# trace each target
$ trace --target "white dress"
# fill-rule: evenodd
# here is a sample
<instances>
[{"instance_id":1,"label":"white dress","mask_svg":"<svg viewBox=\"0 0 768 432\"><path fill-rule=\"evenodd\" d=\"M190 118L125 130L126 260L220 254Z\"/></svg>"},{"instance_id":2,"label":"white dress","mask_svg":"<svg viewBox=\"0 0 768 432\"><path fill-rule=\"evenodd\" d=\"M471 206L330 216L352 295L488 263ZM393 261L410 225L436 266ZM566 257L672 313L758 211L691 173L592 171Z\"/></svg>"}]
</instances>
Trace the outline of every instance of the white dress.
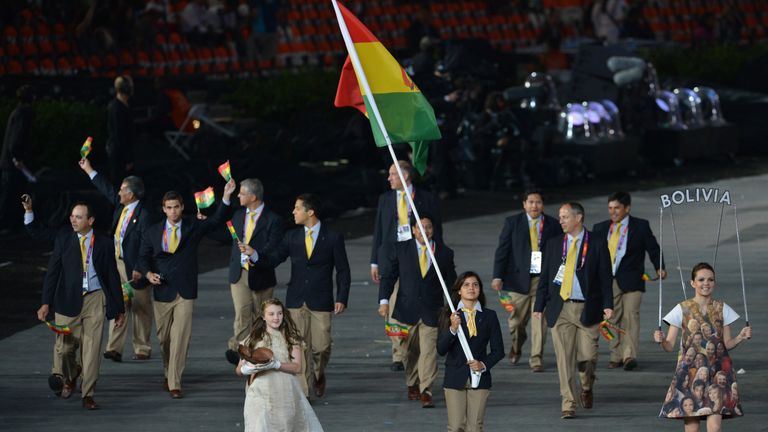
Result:
<instances>
[{"instance_id":1,"label":"white dress","mask_svg":"<svg viewBox=\"0 0 768 432\"><path fill-rule=\"evenodd\" d=\"M323 430L317 417L305 396L295 375L275 370L269 370L256 374L251 384L247 387L244 408L244 418L245 432L322 432ZM289 362L288 346L281 332L268 332L264 338L256 344L256 347L266 347L272 350L275 358L282 363Z\"/></svg>"}]
</instances>

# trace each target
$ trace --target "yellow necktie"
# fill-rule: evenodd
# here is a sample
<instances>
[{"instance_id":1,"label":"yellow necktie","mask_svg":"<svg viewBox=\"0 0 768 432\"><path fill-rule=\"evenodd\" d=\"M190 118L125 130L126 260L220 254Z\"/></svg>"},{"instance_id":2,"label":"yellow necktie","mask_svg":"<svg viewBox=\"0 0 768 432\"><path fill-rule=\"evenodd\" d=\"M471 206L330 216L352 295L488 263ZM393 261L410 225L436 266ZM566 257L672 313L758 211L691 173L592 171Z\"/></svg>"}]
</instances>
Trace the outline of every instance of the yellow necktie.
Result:
<instances>
[{"instance_id":1,"label":"yellow necktie","mask_svg":"<svg viewBox=\"0 0 768 432\"><path fill-rule=\"evenodd\" d=\"M398 224L402 226L403 225L408 225L409 223L407 202L406 201L405 190L400 193L400 198L398 204Z\"/></svg>"},{"instance_id":2,"label":"yellow necktie","mask_svg":"<svg viewBox=\"0 0 768 432\"><path fill-rule=\"evenodd\" d=\"M539 251L538 238L538 231L536 228L536 222L540 219L536 218L537 219L531 219L529 230L530 239L531 245L531 251Z\"/></svg>"},{"instance_id":3,"label":"yellow necktie","mask_svg":"<svg viewBox=\"0 0 768 432\"><path fill-rule=\"evenodd\" d=\"M421 251L419 259L420 268L422 277L423 279L425 277L428 271L428 267L427 246L423 245L421 249Z\"/></svg>"},{"instance_id":4,"label":"yellow necktie","mask_svg":"<svg viewBox=\"0 0 768 432\"><path fill-rule=\"evenodd\" d=\"M577 237L572 240L571 245L568 250L562 282L560 291L560 295L563 300L568 300L571 295L577 257L577 251L578 239Z\"/></svg>"},{"instance_id":5,"label":"yellow necktie","mask_svg":"<svg viewBox=\"0 0 768 432\"><path fill-rule=\"evenodd\" d=\"M86 236L82 236L80 240L81 256L82 257L83 271L85 273L87 273L87 254L85 242L86 242L87 238Z\"/></svg>"},{"instance_id":6,"label":"yellow necktie","mask_svg":"<svg viewBox=\"0 0 768 432\"><path fill-rule=\"evenodd\" d=\"M305 238L305 243L307 255L308 260L310 258L313 250L313 240L312 236L313 232L312 229L308 229L307 234Z\"/></svg>"},{"instance_id":7,"label":"yellow necktie","mask_svg":"<svg viewBox=\"0 0 768 432\"><path fill-rule=\"evenodd\" d=\"M621 229L622 224L619 222L615 227L614 231L612 233L608 244L611 261L612 264L615 264L618 246L619 237L620 237L619 233Z\"/></svg>"},{"instance_id":8,"label":"yellow necktie","mask_svg":"<svg viewBox=\"0 0 768 432\"><path fill-rule=\"evenodd\" d=\"M250 242L253 232L255 228L255 219L256 213L254 212L250 212L246 227L245 234L245 244L248 244Z\"/></svg>"},{"instance_id":9,"label":"yellow necktie","mask_svg":"<svg viewBox=\"0 0 768 432\"><path fill-rule=\"evenodd\" d=\"M470 338L477 336L477 331L475 319L476 311L475 309L462 308L463 312L467 313L467 326Z\"/></svg>"},{"instance_id":10,"label":"yellow necktie","mask_svg":"<svg viewBox=\"0 0 768 432\"><path fill-rule=\"evenodd\" d=\"M177 231L178 227L176 226L172 226L172 233L169 245L169 252L171 253L175 253L179 244L179 240L178 238Z\"/></svg>"},{"instance_id":11,"label":"yellow necktie","mask_svg":"<svg viewBox=\"0 0 768 432\"><path fill-rule=\"evenodd\" d=\"M128 207L124 206L120 216L116 227L114 236L115 238L115 254L116 258L120 258L121 254L120 252L122 225L123 227L124 220L127 213Z\"/></svg>"}]
</instances>

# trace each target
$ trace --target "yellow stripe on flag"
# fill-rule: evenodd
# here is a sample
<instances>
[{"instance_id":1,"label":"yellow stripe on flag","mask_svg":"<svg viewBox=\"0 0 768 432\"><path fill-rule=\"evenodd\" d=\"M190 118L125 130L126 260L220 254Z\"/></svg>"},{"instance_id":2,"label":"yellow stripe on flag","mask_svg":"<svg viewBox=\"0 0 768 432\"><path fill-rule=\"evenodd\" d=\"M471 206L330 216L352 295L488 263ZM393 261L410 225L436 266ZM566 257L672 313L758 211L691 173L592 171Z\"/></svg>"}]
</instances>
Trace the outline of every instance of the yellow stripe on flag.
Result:
<instances>
[{"instance_id":1,"label":"yellow stripe on flag","mask_svg":"<svg viewBox=\"0 0 768 432\"><path fill-rule=\"evenodd\" d=\"M413 83L400 65L392 56L382 44L378 42L368 42L364 43L354 43L356 49L369 84L374 95L385 93L420 93L418 87ZM361 86L360 90L362 95L365 96L365 91Z\"/></svg>"}]
</instances>

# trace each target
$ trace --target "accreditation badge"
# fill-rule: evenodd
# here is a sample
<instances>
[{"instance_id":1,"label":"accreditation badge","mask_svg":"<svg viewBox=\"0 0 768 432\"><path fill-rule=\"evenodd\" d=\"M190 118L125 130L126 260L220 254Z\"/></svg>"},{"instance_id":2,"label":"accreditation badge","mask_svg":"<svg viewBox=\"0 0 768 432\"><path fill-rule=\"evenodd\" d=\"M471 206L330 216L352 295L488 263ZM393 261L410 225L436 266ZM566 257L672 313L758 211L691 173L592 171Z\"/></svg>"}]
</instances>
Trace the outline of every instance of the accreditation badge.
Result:
<instances>
[{"instance_id":1,"label":"accreditation badge","mask_svg":"<svg viewBox=\"0 0 768 432\"><path fill-rule=\"evenodd\" d=\"M82 275L82 288L85 290L87 290L89 285L89 280L87 272L83 272Z\"/></svg>"},{"instance_id":2,"label":"accreditation badge","mask_svg":"<svg viewBox=\"0 0 768 432\"><path fill-rule=\"evenodd\" d=\"M530 268L530 274L541 274L542 256L542 251L532 251L531 255Z\"/></svg>"},{"instance_id":3,"label":"accreditation badge","mask_svg":"<svg viewBox=\"0 0 768 432\"><path fill-rule=\"evenodd\" d=\"M398 242L407 241L412 239L412 235L411 228L409 225L398 225L397 232L397 240Z\"/></svg>"},{"instance_id":4,"label":"accreditation badge","mask_svg":"<svg viewBox=\"0 0 768 432\"><path fill-rule=\"evenodd\" d=\"M240 262L241 262L241 266L245 266L249 261L249 256L241 253Z\"/></svg>"},{"instance_id":5,"label":"accreditation badge","mask_svg":"<svg viewBox=\"0 0 768 432\"><path fill-rule=\"evenodd\" d=\"M555 277L553 281L554 284L560 285L562 284L564 277L565 268L565 264L561 264Z\"/></svg>"}]
</instances>

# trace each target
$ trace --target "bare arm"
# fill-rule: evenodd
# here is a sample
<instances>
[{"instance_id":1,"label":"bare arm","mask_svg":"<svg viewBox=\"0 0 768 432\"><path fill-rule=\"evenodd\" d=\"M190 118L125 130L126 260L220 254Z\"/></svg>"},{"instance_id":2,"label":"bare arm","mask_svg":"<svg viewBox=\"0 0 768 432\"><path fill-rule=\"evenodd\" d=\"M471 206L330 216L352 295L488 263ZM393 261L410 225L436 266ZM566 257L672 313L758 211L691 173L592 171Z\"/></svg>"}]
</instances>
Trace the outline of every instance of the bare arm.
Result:
<instances>
[{"instance_id":1,"label":"bare arm","mask_svg":"<svg viewBox=\"0 0 768 432\"><path fill-rule=\"evenodd\" d=\"M675 344L679 330L678 327L670 326L666 338L662 330L656 330L654 333L654 341L660 344L663 350L667 352L672 352L675 348Z\"/></svg>"},{"instance_id":2,"label":"bare arm","mask_svg":"<svg viewBox=\"0 0 768 432\"><path fill-rule=\"evenodd\" d=\"M727 325L723 327L723 337L725 346L727 350L731 350L746 340L752 338L752 329L750 326L744 327L736 337L732 337L730 326Z\"/></svg>"}]
</instances>

